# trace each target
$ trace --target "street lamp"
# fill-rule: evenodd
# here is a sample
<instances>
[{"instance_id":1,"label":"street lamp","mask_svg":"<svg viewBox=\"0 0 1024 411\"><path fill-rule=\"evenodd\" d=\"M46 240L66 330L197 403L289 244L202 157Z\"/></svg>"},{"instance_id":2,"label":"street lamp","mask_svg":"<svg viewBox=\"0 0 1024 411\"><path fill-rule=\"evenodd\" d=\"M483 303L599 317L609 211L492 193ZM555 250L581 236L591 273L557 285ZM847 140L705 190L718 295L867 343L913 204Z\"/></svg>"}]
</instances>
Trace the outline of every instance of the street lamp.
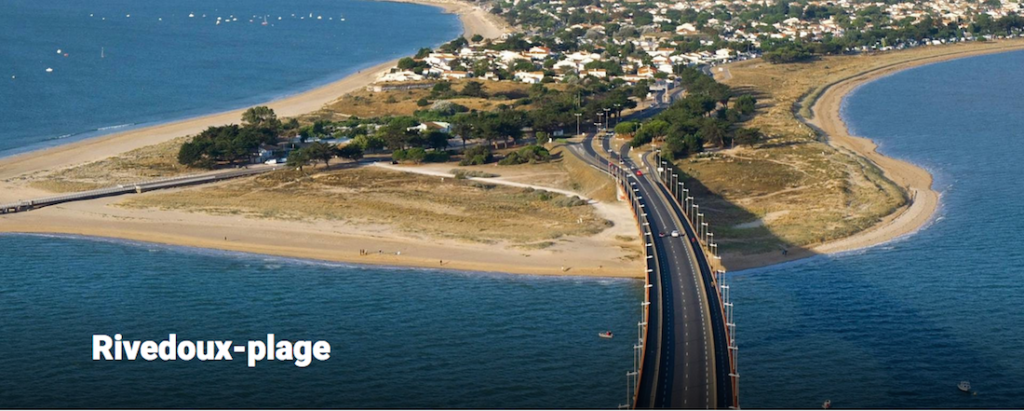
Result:
<instances>
[{"instance_id":1,"label":"street lamp","mask_svg":"<svg viewBox=\"0 0 1024 411\"><path fill-rule=\"evenodd\" d=\"M604 108L605 118L605 127L606 131L608 127L608 119L610 116L609 117L610 108Z\"/></svg>"},{"instance_id":2,"label":"street lamp","mask_svg":"<svg viewBox=\"0 0 1024 411\"><path fill-rule=\"evenodd\" d=\"M576 135L578 136L581 134L580 125L580 121L582 114L580 113L576 113L573 115L575 115L577 122L577 131Z\"/></svg>"}]
</instances>

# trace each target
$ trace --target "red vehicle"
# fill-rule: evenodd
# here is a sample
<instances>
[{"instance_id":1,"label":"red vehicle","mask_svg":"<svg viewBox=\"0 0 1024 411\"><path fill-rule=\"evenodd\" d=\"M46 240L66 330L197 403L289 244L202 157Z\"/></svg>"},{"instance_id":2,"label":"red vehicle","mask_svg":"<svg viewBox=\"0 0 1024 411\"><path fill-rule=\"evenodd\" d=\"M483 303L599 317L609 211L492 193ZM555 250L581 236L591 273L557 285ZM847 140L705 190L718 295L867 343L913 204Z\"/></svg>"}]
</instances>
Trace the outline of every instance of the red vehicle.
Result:
<instances>
[{"instance_id":1,"label":"red vehicle","mask_svg":"<svg viewBox=\"0 0 1024 411\"><path fill-rule=\"evenodd\" d=\"M636 173L637 176L641 176L643 175L641 170L637 170Z\"/></svg>"}]
</instances>

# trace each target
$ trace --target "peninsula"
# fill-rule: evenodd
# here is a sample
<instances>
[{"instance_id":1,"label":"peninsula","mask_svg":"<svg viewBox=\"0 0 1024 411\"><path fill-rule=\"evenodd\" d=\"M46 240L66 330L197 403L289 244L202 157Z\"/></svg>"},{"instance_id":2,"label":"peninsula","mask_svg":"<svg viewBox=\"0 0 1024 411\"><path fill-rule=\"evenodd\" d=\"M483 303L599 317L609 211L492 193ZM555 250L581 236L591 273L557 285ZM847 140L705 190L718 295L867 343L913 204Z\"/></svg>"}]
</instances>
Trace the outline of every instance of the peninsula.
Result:
<instances>
[{"instance_id":1,"label":"peninsula","mask_svg":"<svg viewBox=\"0 0 1024 411\"><path fill-rule=\"evenodd\" d=\"M480 3L421 0L460 16L464 37L414 56L380 64L326 86L260 106L269 127L254 119L252 110L237 110L105 136L0 160L0 203L194 173L246 163L287 163L287 169L215 184L75 202L0 217L0 232L52 233L94 236L345 262L532 274L641 277L643 249L627 204L616 201L614 183L567 150L597 129L607 129L639 151L659 148L679 168L692 193L705 207L730 270L756 267L813 255L869 247L913 232L928 222L939 202L929 174L915 165L881 156L870 141L849 135L838 111L843 97L862 83L896 71L941 60L1024 49L1019 36L1024 26L1013 7L957 3L966 17L974 7L989 7L990 14L954 28L932 18L936 11L866 6L752 6L747 10L723 10L707 1L664 6L654 2L571 5L542 1ZM201 137L216 141L231 124L272 133L235 156L188 145ZM878 31L871 38L851 34L866 26ZM183 157L183 147L195 147L194 157Z\"/></svg>"}]
</instances>

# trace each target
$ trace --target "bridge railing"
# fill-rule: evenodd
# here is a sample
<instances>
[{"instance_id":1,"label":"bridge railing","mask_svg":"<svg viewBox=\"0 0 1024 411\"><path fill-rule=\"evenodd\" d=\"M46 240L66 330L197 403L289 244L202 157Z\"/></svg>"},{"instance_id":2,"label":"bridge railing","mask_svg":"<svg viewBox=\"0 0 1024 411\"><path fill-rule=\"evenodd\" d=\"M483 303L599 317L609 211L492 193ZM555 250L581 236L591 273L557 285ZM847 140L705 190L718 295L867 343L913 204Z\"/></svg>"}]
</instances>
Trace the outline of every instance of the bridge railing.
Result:
<instances>
[{"instance_id":1,"label":"bridge railing","mask_svg":"<svg viewBox=\"0 0 1024 411\"><path fill-rule=\"evenodd\" d=\"M649 327L648 323L650 311L650 291L652 287L652 276L659 272L659 262L654 246L653 234L650 227L642 197L637 194L638 190L635 186L635 181L628 180L631 173L598 154L598 159L607 163L607 169L596 168L605 172L615 179L617 189L621 189L625 193L628 200L637 225L638 231L644 244L645 274L644 300L641 304L641 320L638 324L638 339L637 344L633 346L634 354L633 370L626 372L627 382L627 402L619 408L634 408L639 395L639 384L643 375L643 365L645 360Z\"/></svg>"},{"instance_id":2,"label":"bridge railing","mask_svg":"<svg viewBox=\"0 0 1024 411\"><path fill-rule=\"evenodd\" d=\"M672 162L661 159L659 150L655 152L655 159L660 171L658 176L660 182L671 192L673 201L683 210L683 216L695 230L699 244L706 256L711 256L707 261L713 275L712 281L721 303L722 316L725 320L730 366L729 376L732 384L732 404L729 408L739 408L739 375L737 365L738 348L735 337L735 321L733 315L733 304L730 299L730 287L726 282L726 271L719 253L718 246L714 241L714 234L710 232L709 224L683 182L678 179L681 173Z\"/></svg>"},{"instance_id":3,"label":"bridge railing","mask_svg":"<svg viewBox=\"0 0 1024 411\"><path fill-rule=\"evenodd\" d=\"M629 172L609 162L608 172L614 177L619 189L623 190L629 200L630 207L637 223L637 227L644 245L645 273L644 301L642 305L641 320L638 324L638 341L634 348L634 363L633 370L627 373L627 408L635 408L639 394L639 384L643 375L643 365L645 360L649 328L648 324L650 309L650 291L652 287L652 276L660 272L659 262L654 245L654 240L642 197L637 194L639 189L635 187L636 181L629 181Z\"/></svg>"},{"instance_id":4,"label":"bridge railing","mask_svg":"<svg viewBox=\"0 0 1024 411\"><path fill-rule=\"evenodd\" d=\"M110 187L43 198L21 201L14 203L0 205L0 213L6 214L10 209L16 212L73 201L84 200L143 191L195 184L250 175L277 170L278 167L241 169L202 173L196 173L185 175L162 178L134 183L128 183Z\"/></svg>"}]
</instances>

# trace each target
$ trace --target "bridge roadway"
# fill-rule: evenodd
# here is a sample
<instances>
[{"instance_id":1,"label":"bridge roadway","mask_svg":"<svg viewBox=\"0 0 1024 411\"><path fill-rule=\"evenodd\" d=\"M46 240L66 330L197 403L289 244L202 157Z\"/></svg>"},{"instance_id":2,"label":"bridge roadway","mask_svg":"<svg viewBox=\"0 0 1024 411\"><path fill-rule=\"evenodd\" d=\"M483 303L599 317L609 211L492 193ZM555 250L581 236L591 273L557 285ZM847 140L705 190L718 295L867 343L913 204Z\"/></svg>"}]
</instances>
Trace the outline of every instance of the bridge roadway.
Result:
<instances>
[{"instance_id":1,"label":"bridge roadway","mask_svg":"<svg viewBox=\"0 0 1024 411\"><path fill-rule=\"evenodd\" d=\"M628 158L629 147L625 146L618 154L624 168L630 170L632 182L642 198L652 233L659 266L658 281L652 281L652 298L648 323L648 340L645 347L644 360L635 408L716 408L729 403L720 401L719 379L716 372L716 347L712 325L712 311L707 291L696 254L702 251L691 243L693 236L684 234L675 239L669 234L674 230L691 234L672 208L671 202L657 186L647 169L638 177L635 172L641 169ZM576 153L598 168L608 169L608 160L595 151L592 144L594 136L589 134ZM662 317L655 316L659 311Z\"/></svg>"},{"instance_id":2,"label":"bridge roadway","mask_svg":"<svg viewBox=\"0 0 1024 411\"><path fill-rule=\"evenodd\" d=\"M28 211L38 208L69 202L116 196L133 193L140 193L149 191L209 183L227 179L235 178L259 174L277 170L279 166L258 165L247 168L226 170L154 180L132 184L127 184L51 197L27 200L6 204L0 204L0 214L5 214Z\"/></svg>"}]
</instances>

